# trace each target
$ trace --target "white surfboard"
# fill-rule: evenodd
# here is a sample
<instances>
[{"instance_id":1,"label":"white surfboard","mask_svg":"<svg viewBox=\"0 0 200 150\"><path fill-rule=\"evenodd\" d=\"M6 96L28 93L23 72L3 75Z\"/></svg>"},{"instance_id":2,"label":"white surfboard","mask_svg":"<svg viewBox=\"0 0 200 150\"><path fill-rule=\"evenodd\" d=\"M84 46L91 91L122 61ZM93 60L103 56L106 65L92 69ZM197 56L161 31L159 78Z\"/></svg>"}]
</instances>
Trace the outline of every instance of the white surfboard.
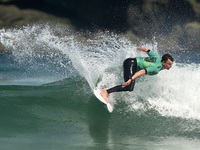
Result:
<instances>
[{"instance_id":1,"label":"white surfboard","mask_svg":"<svg viewBox=\"0 0 200 150\"><path fill-rule=\"evenodd\" d=\"M113 108L109 102L105 101L103 97L102 97L100 93L101 91L101 89L97 88L95 88L93 92L94 92L94 94L100 102L101 102L105 105L106 105L107 110L111 113L113 110Z\"/></svg>"}]
</instances>

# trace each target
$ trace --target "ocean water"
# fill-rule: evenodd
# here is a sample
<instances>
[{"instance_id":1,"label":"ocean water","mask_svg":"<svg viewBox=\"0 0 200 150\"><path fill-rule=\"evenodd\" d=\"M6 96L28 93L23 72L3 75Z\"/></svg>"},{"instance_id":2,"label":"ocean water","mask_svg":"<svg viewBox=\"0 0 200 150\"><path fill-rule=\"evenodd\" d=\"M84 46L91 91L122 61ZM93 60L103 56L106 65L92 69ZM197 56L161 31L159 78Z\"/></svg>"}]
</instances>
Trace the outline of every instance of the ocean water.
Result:
<instances>
[{"instance_id":1,"label":"ocean water","mask_svg":"<svg viewBox=\"0 0 200 150\"><path fill-rule=\"evenodd\" d=\"M0 40L6 50L0 54L0 145L0 149L5 150L80 150L124 150L128 149L135 150L199 150L200 146L200 80L200 67L199 52L189 50L187 51L179 51L173 50L168 52L175 58L175 62L172 68L168 71L164 70L155 76L144 76L137 79L134 91L130 92L113 93L109 97L109 101L113 105L114 109L113 113L108 113L101 103L96 99L92 92L93 88L97 86L103 88L112 86L123 83L122 68L122 63L127 57L146 56L146 54L141 52L136 51L136 45L121 35L107 32L87 33L88 34L73 33L66 28L62 28L58 26L45 25L28 25L21 28L17 28L5 30L0 30ZM168 51L158 50L156 42L152 44L146 44L141 41L140 46L144 46L149 48L161 55Z\"/></svg>"}]
</instances>

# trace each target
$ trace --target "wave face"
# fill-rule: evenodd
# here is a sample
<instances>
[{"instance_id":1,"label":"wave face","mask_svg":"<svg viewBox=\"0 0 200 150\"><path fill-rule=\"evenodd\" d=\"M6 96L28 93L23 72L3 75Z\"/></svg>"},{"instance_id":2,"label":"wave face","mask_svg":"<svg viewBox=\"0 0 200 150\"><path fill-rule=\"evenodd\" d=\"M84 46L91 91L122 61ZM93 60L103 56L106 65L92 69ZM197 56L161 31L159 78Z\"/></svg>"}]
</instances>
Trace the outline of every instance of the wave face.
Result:
<instances>
[{"instance_id":1,"label":"wave face","mask_svg":"<svg viewBox=\"0 0 200 150\"><path fill-rule=\"evenodd\" d=\"M114 107L113 113L109 114L92 93L93 88L97 86L102 88L114 86L123 83L122 68L122 64L125 59L131 57L146 56L146 54L136 51L136 45L121 35L107 32L89 33L86 34L74 33L65 28L48 25L43 26L39 25L27 26L19 29L0 30L0 40L7 51L1 53L0 58L0 87L1 111L2 117L0 118L1 132L0 140L4 148L8 148L11 142L20 149L23 145L30 149L34 149L33 143L38 143L38 149L47 149L51 148L64 149L68 147L75 149L83 148L87 149L97 147L112 149L118 148L122 149L133 148L154 149L159 149L158 144L168 146L173 142L175 146L180 145L179 149L184 149L186 144L195 149L199 142L200 105L199 96L200 98L199 79L200 75L199 54L194 52L179 52L173 51L169 52L175 57L176 62L169 71L161 71L157 76L145 76L137 79L134 91L130 92L114 93L110 95L109 99ZM156 44L145 44L141 41L141 45L149 48L161 55L165 52L159 51ZM49 143L49 146L44 146L44 143Z\"/></svg>"}]
</instances>

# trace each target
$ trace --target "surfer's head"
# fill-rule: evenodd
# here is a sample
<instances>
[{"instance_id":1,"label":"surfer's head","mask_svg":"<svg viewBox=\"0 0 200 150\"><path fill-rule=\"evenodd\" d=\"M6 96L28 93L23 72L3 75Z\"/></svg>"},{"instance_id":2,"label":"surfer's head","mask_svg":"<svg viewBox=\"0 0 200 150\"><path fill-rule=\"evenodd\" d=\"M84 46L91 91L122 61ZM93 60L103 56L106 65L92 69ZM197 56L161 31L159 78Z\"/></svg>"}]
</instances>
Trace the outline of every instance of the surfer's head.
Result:
<instances>
[{"instance_id":1,"label":"surfer's head","mask_svg":"<svg viewBox=\"0 0 200 150\"><path fill-rule=\"evenodd\" d=\"M163 69L165 69L169 70L171 68L174 61L173 57L169 54L166 54L162 56L162 61L161 59Z\"/></svg>"}]
</instances>

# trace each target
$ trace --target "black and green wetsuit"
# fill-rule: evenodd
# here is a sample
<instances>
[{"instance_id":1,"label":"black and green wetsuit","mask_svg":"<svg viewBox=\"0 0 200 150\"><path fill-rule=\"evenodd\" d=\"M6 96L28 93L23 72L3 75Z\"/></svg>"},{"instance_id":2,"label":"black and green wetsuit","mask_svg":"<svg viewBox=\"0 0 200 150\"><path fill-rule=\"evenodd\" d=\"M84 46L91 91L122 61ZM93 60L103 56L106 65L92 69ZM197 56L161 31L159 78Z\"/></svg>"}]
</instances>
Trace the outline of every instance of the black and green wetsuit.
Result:
<instances>
[{"instance_id":1,"label":"black and green wetsuit","mask_svg":"<svg viewBox=\"0 0 200 150\"><path fill-rule=\"evenodd\" d=\"M154 75L159 74L157 73L163 69L162 66L161 57L155 53L149 50L147 53L148 53L149 57L143 57L129 58L125 60L123 64L124 76L124 81L126 82L130 79L131 79L134 74L140 70L145 69L146 73L146 74L150 75ZM107 90L108 94L113 92L128 91L133 91L135 83L135 80L133 80L129 86L125 87L124 87L121 85L116 86Z\"/></svg>"},{"instance_id":2,"label":"black and green wetsuit","mask_svg":"<svg viewBox=\"0 0 200 150\"><path fill-rule=\"evenodd\" d=\"M137 71L144 69L146 70L146 74L151 75L159 74L157 73L162 70L162 68L161 57L152 51L149 50L148 53L149 57L136 57L137 63Z\"/></svg>"}]
</instances>

